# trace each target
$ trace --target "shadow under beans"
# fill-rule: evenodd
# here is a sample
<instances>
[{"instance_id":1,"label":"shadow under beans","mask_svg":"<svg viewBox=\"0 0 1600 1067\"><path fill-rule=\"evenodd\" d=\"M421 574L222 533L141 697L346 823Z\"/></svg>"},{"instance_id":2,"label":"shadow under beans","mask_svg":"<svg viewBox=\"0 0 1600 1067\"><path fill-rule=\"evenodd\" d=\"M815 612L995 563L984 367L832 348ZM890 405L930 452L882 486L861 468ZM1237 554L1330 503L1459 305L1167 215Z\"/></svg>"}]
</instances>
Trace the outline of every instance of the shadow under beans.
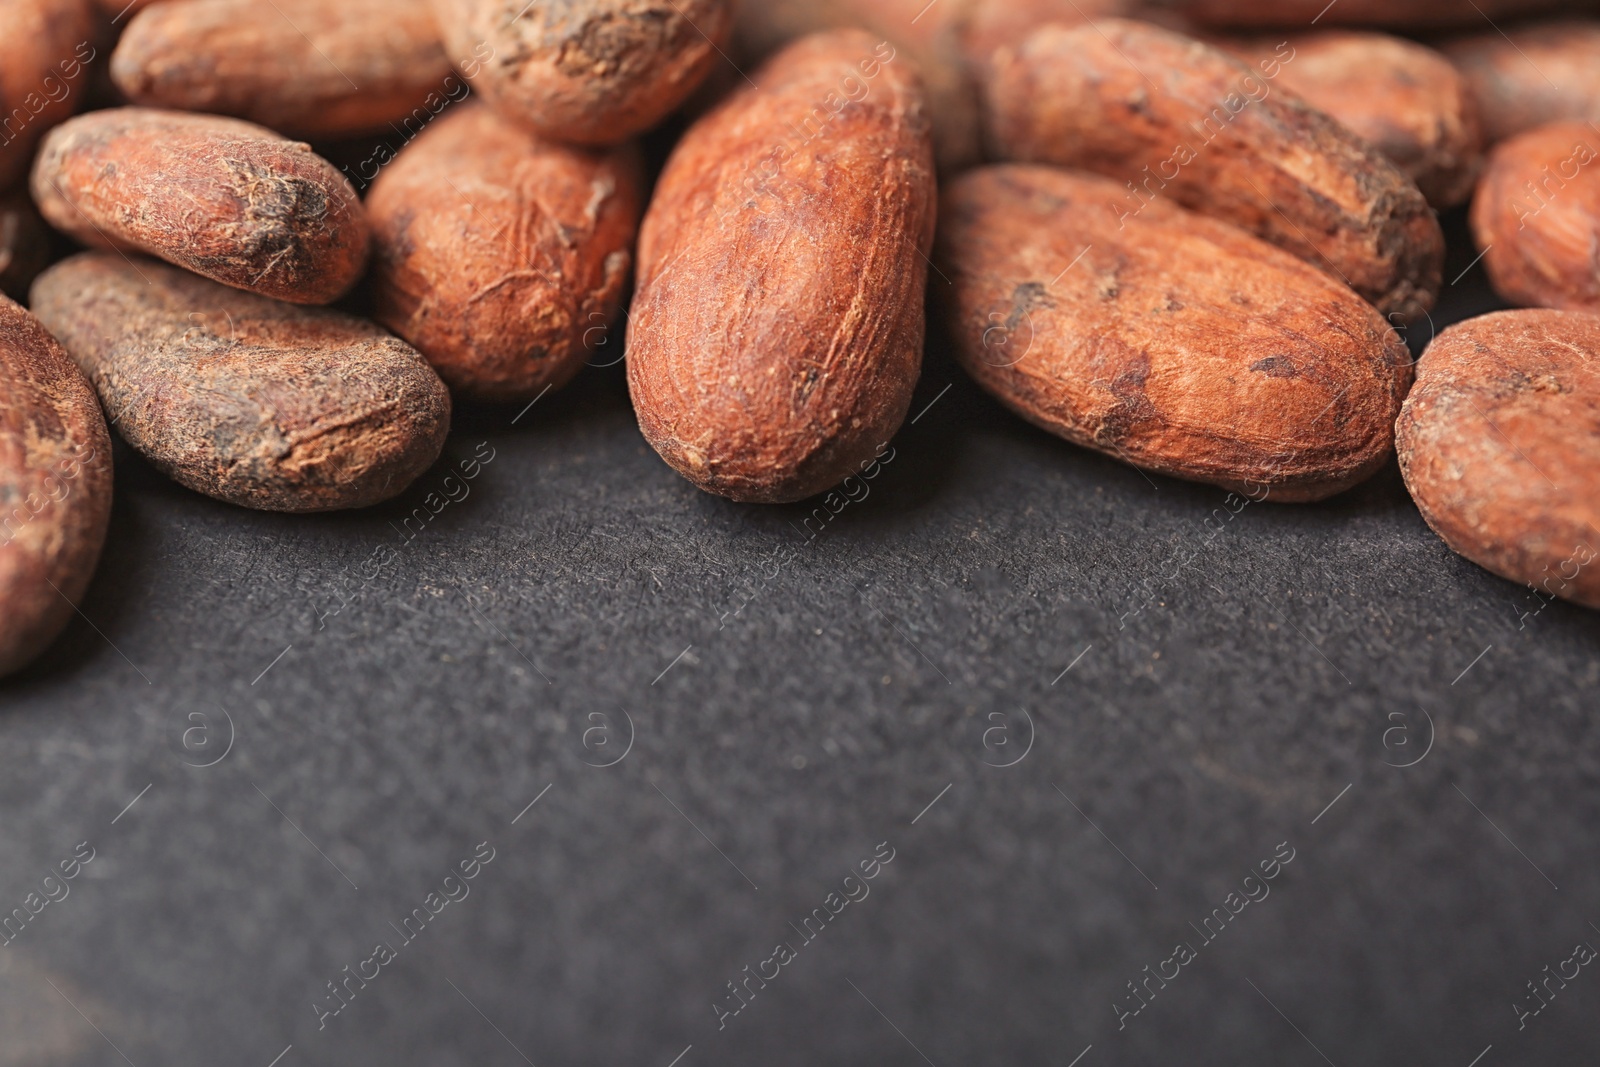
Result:
<instances>
[{"instance_id":1,"label":"shadow under beans","mask_svg":"<svg viewBox=\"0 0 1600 1067\"><path fill-rule=\"evenodd\" d=\"M1466 209L1461 209L1441 215L1440 222L1445 234L1447 250L1438 303L1430 316L1438 332L1460 321L1508 308L1508 304L1497 296L1490 285L1479 250L1472 239Z\"/></svg>"},{"instance_id":2,"label":"shadow under beans","mask_svg":"<svg viewBox=\"0 0 1600 1067\"><path fill-rule=\"evenodd\" d=\"M1363 482L1331 497L1319 501L1279 504L1272 501L1270 495L1264 502L1273 506L1261 509L1262 514L1272 516L1281 526L1325 526L1330 523L1405 513L1413 516L1420 527L1422 522L1403 480L1397 461L1392 455L1382 468Z\"/></svg>"},{"instance_id":3,"label":"shadow under beans","mask_svg":"<svg viewBox=\"0 0 1600 1067\"><path fill-rule=\"evenodd\" d=\"M615 362L605 366L587 365L568 383L559 389L553 388L533 400L510 403L490 403L465 399L454 399L451 439L558 436L578 425L625 418L631 424L634 420L626 379L625 361L617 357Z\"/></svg>"},{"instance_id":4,"label":"shadow under beans","mask_svg":"<svg viewBox=\"0 0 1600 1067\"><path fill-rule=\"evenodd\" d=\"M438 460L403 492L385 502L363 509L317 516L291 516L295 520L320 519L339 527L367 527L379 522L398 530L415 530L453 527L484 506L487 498L493 495L493 481L482 477L499 457L498 451L485 439L479 438L475 447L473 435L451 435Z\"/></svg>"},{"instance_id":5,"label":"shadow under beans","mask_svg":"<svg viewBox=\"0 0 1600 1067\"><path fill-rule=\"evenodd\" d=\"M929 290L925 345L919 380L904 421L890 442L893 460L879 463L882 472L867 494L849 504L854 516L852 524L870 528L938 511L950 502L962 477L962 463L971 453L974 439L998 434L1013 438L1031 438L1063 444L1011 414L981 390L953 358L951 340L944 327L939 293ZM823 493L809 500L780 507L786 518L796 521L811 514L829 494Z\"/></svg>"},{"instance_id":6,"label":"shadow under beans","mask_svg":"<svg viewBox=\"0 0 1600 1067\"><path fill-rule=\"evenodd\" d=\"M431 537L462 526L493 494L491 478L466 479L464 469L492 469L475 450L473 437L451 436L436 464L392 500L366 509L309 514L294 514L253 510L210 498L174 482L114 435L114 503L106 543L94 578L63 633L32 665L0 682L0 708L9 694L23 695L32 687L81 675L105 659L126 660L133 684L150 682L139 656L125 646L131 638L125 620L137 617L167 554L187 555L203 548L218 560L239 558L239 539L258 544L289 543L309 565L331 553L338 555L375 542L405 544L426 529Z\"/></svg>"}]
</instances>

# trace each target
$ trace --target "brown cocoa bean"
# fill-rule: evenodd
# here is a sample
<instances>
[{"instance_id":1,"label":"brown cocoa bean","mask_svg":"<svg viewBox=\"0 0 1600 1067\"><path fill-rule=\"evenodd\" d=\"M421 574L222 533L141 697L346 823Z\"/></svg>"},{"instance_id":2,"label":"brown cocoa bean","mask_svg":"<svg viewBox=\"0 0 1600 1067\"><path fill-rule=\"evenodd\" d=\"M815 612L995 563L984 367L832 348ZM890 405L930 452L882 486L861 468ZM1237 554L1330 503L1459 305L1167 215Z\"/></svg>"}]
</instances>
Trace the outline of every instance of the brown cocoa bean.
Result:
<instances>
[{"instance_id":1,"label":"brown cocoa bean","mask_svg":"<svg viewBox=\"0 0 1600 1067\"><path fill-rule=\"evenodd\" d=\"M1149 470L1284 502L1320 500L1369 478L1392 454L1394 420L1411 379L1408 350L1381 315L1336 279L1228 224L1158 201L1135 217L1121 218L1119 184L1097 176L1040 166L1002 165L972 171L958 179L943 195L937 264L953 283L949 314L958 359L979 384L1021 417L1063 438Z\"/></svg>"},{"instance_id":2,"label":"brown cocoa bean","mask_svg":"<svg viewBox=\"0 0 1600 1067\"><path fill-rule=\"evenodd\" d=\"M1421 317L1433 304L1441 279L1444 240L1435 216L1416 186L1373 147L1274 82L1291 53L1250 66L1211 46L1146 23L1108 18L1075 28L1045 26L1018 47L995 52L987 97L996 154L1010 161L1050 163L1094 171L1125 183L1125 211L1130 217L1162 197L1241 227L1332 273L1376 306L1407 321Z\"/></svg>"},{"instance_id":3,"label":"brown cocoa bean","mask_svg":"<svg viewBox=\"0 0 1600 1067\"><path fill-rule=\"evenodd\" d=\"M134 104L231 115L297 138L341 138L382 131L425 105L429 99L464 97L469 88L455 76L441 42L429 0L272 0L188 0L157 5L131 19L110 61L114 81Z\"/></svg>"},{"instance_id":4,"label":"brown cocoa bean","mask_svg":"<svg viewBox=\"0 0 1600 1067\"><path fill-rule=\"evenodd\" d=\"M564 0L558 3L528 3L524 0L435 0L438 23L453 59L476 78L473 86L508 116L553 139L582 145L616 145L654 126L681 105L723 57L720 52L730 40L733 16L731 0Z\"/></svg>"},{"instance_id":5,"label":"brown cocoa bean","mask_svg":"<svg viewBox=\"0 0 1600 1067\"><path fill-rule=\"evenodd\" d=\"M375 233L374 318L419 349L456 393L487 400L529 400L568 381L600 344L621 350L608 336L632 271L632 248L644 203L640 162L633 150L587 151L545 141L478 103L462 105L426 130L382 173L366 203Z\"/></svg>"},{"instance_id":6,"label":"brown cocoa bean","mask_svg":"<svg viewBox=\"0 0 1600 1067\"><path fill-rule=\"evenodd\" d=\"M37 145L49 129L73 115L83 100L89 79L85 65L99 58L96 43L98 39L97 16L86 0L0 0L0 25L5 31L0 43L0 188L7 188L26 173Z\"/></svg>"},{"instance_id":7,"label":"brown cocoa bean","mask_svg":"<svg viewBox=\"0 0 1600 1067\"><path fill-rule=\"evenodd\" d=\"M943 0L932 6L925 0L770 0L740 4L736 26L738 52L762 58L806 34L841 28L862 28L884 36L904 59L917 65L927 97L937 161L941 172L953 173L977 164L983 156L978 89L974 74L997 47L1018 41L1038 25L1046 22L1074 24L1093 17L1126 13L1133 0Z\"/></svg>"},{"instance_id":8,"label":"brown cocoa bean","mask_svg":"<svg viewBox=\"0 0 1600 1067\"><path fill-rule=\"evenodd\" d=\"M88 588L104 543L112 504L111 442L98 400L64 350L32 315L6 297L0 297L0 677L21 668L45 649L74 616L74 606Z\"/></svg>"},{"instance_id":9,"label":"brown cocoa bean","mask_svg":"<svg viewBox=\"0 0 1600 1067\"><path fill-rule=\"evenodd\" d=\"M956 5L942 2L913 23L918 11L908 10L911 0L770 0L766 3L741 3L736 30L739 53L761 59L810 34L854 27L878 34L895 51L897 63L916 66L927 100L937 163L941 171L957 171L976 164L983 156L977 90L963 63L960 42L948 16Z\"/></svg>"},{"instance_id":10,"label":"brown cocoa bean","mask_svg":"<svg viewBox=\"0 0 1600 1067\"><path fill-rule=\"evenodd\" d=\"M919 373L924 329L923 301L935 212L933 157L923 94L915 76L877 36L860 31L839 31L806 38L781 52L752 77L758 88L741 90L689 130L667 164L641 230L638 287L628 328L628 378L644 437L674 468L705 490L743 501L796 501L831 487L874 456L904 420Z\"/></svg>"},{"instance_id":11,"label":"brown cocoa bean","mask_svg":"<svg viewBox=\"0 0 1600 1067\"><path fill-rule=\"evenodd\" d=\"M1443 54L1420 44L1380 32L1325 31L1239 41L1219 40L1217 44L1253 64L1274 59L1280 43L1287 41L1293 60L1281 63L1277 83L1370 143L1414 181L1433 207L1442 210L1458 206L1470 198L1483 161L1484 142L1476 101L1464 77Z\"/></svg>"},{"instance_id":12,"label":"brown cocoa bean","mask_svg":"<svg viewBox=\"0 0 1600 1067\"><path fill-rule=\"evenodd\" d=\"M1600 127L1587 122L1566 122L1535 128L1496 146L1474 199L1470 218L1474 237L1495 292L1512 304L1580 311L1600 311L1600 267L1595 254L1600 245Z\"/></svg>"},{"instance_id":13,"label":"brown cocoa bean","mask_svg":"<svg viewBox=\"0 0 1600 1067\"><path fill-rule=\"evenodd\" d=\"M1566 120L1600 121L1600 20L1564 19L1510 27L1503 31L1487 28L1481 33L1444 43L1441 47L1466 78L1479 105L1487 139L1492 144L1541 125Z\"/></svg>"},{"instance_id":14,"label":"brown cocoa bean","mask_svg":"<svg viewBox=\"0 0 1600 1067\"><path fill-rule=\"evenodd\" d=\"M417 352L371 323L331 309L296 306L232 289L154 261L101 252L82 254L46 270L33 288L33 307L93 383L113 423L128 443L170 477L193 490L242 506L273 511L314 512L369 506L398 495L438 458L448 429L451 403L446 387Z\"/></svg>"},{"instance_id":15,"label":"brown cocoa bean","mask_svg":"<svg viewBox=\"0 0 1600 1067\"><path fill-rule=\"evenodd\" d=\"M1543 600L1557 597L1600 608L1600 315L1549 310L1524 310L1490 314L1449 327L1434 340L1418 363L1417 382L1398 420L1397 435L1401 472L1424 518L1452 550L1503 578L1529 585Z\"/></svg>"},{"instance_id":16,"label":"brown cocoa bean","mask_svg":"<svg viewBox=\"0 0 1600 1067\"><path fill-rule=\"evenodd\" d=\"M306 145L287 140L260 126L233 119L141 108L121 108L84 114L51 132L41 149L32 178L32 193L49 223L89 246L143 251L230 286L294 303L325 304L345 294L365 271L371 233L362 207L349 181Z\"/></svg>"},{"instance_id":17,"label":"brown cocoa bean","mask_svg":"<svg viewBox=\"0 0 1600 1067\"><path fill-rule=\"evenodd\" d=\"M1199 23L1220 26L1273 26L1293 28L1312 26L1375 26L1419 29L1480 25L1487 19L1514 16L1548 10L1559 5L1563 0L1389 0L1339 0L1334 4L1323 0L1172 0L1175 10Z\"/></svg>"}]
</instances>

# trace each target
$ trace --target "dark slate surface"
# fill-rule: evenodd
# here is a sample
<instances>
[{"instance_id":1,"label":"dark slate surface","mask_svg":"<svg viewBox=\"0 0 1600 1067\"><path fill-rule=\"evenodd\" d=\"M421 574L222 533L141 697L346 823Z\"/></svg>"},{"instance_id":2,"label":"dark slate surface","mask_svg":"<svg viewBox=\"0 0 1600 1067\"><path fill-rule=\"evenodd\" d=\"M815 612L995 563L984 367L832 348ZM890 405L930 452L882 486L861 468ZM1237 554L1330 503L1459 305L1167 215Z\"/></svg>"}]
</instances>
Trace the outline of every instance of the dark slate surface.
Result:
<instances>
[{"instance_id":1,"label":"dark slate surface","mask_svg":"<svg viewBox=\"0 0 1600 1067\"><path fill-rule=\"evenodd\" d=\"M312 519L248 513L187 493L121 452L112 542L81 618L49 657L0 693L0 907L17 908L85 840L95 857L0 953L0 1065L25 1065L514 1064L1217 1064L1579 1064L1600 1054L1600 966L1584 967L1520 1028L1515 1003L1584 941L1600 947L1599 615L1535 599L1454 556L1424 527L1393 467L1338 501L1307 507L1249 506L1210 534L1223 492L1145 476L1011 420L935 354L907 427L868 493L807 539L808 507L741 507L699 494L660 463L636 433L619 368L598 369L529 410L463 412L443 463L392 507ZM879 848L894 859L809 943L795 928ZM1197 929L1262 860L1294 858L1211 942ZM317 1001L382 941L396 956L320 1030ZM795 956L719 1031L716 1004L783 941ZM1181 941L1195 954L1136 1016L1127 983L1162 967ZM1485 304L1477 269L1451 291L1439 323ZM396 927L446 886L457 896L407 944ZM406 515L446 489L462 493L404 541ZM465 885L445 878L485 842L495 858Z\"/></svg>"}]
</instances>

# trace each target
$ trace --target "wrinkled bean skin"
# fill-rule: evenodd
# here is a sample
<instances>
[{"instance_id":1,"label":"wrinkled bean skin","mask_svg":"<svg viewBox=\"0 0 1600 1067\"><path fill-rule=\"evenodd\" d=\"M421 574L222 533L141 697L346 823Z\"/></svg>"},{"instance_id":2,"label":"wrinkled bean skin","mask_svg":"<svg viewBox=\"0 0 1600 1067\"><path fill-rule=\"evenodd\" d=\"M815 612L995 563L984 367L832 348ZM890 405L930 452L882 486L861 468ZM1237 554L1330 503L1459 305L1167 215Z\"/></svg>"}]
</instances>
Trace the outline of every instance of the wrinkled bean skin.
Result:
<instances>
[{"instance_id":1,"label":"wrinkled bean skin","mask_svg":"<svg viewBox=\"0 0 1600 1067\"><path fill-rule=\"evenodd\" d=\"M74 617L74 607L88 588L105 540L112 504L111 440L97 398L71 359L34 316L9 299L0 296L0 676L8 675L35 659Z\"/></svg>"},{"instance_id":2,"label":"wrinkled bean skin","mask_svg":"<svg viewBox=\"0 0 1600 1067\"><path fill-rule=\"evenodd\" d=\"M979 384L1017 414L1056 435L1145 469L1227 488L1252 498L1294 503L1324 499L1368 478L1392 456L1394 420L1411 380L1409 352L1382 315L1335 279L1230 225L1160 202L1125 224L1118 218L1119 185L1097 176L1039 166L999 165L963 174L943 195L937 264L953 284L947 313L958 360Z\"/></svg>"},{"instance_id":3,"label":"wrinkled bean skin","mask_svg":"<svg viewBox=\"0 0 1600 1067\"><path fill-rule=\"evenodd\" d=\"M294 303L326 304L348 293L366 269L371 237L367 217L350 182L306 145L287 140L264 128L235 119L142 108L120 108L83 114L52 131L41 148L32 176L32 192L42 214L53 226L87 245L148 253L229 286Z\"/></svg>"},{"instance_id":4,"label":"wrinkled bean skin","mask_svg":"<svg viewBox=\"0 0 1600 1067\"><path fill-rule=\"evenodd\" d=\"M1398 421L1397 438L1402 475L1425 519L1451 549L1497 575L1529 586L1540 599L1560 598L1600 608L1600 315L1550 310L1524 310L1490 314L1451 326L1436 338L1419 361L1417 383Z\"/></svg>"},{"instance_id":5,"label":"wrinkled bean skin","mask_svg":"<svg viewBox=\"0 0 1600 1067\"><path fill-rule=\"evenodd\" d=\"M380 176L365 204L375 229L374 318L419 349L458 395L490 401L527 401L570 380L599 347L621 348L611 334L632 269L632 250L643 205L644 178L634 150L588 151L549 142L504 119L486 105L470 102L444 116L404 150Z\"/></svg>"},{"instance_id":6,"label":"wrinkled bean skin","mask_svg":"<svg viewBox=\"0 0 1600 1067\"><path fill-rule=\"evenodd\" d=\"M90 380L122 437L168 476L191 489L243 507L301 513L365 507L397 496L438 458L450 423L449 391L417 352L370 322L334 310L297 306L246 294L151 260L130 260L116 253L85 253L50 268L33 286L33 307Z\"/></svg>"},{"instance_id":7,"label":"wrinkled bean skin","mask_svg":"<svg viewBox=\"0 0 1600 1067\"><path fill-rule=\"evenodd\" d=\"M924 325L923 302L936 209L934 163L924 95L916 76L879 37L859 31L835 31L803 39L778 54L752 78L759 87L739 92L689 130L667 164L641 230L638 289L630 316L627 345L629 388L644 436L669 464L702 489L744 502L796 501L830 488L875 455L904 421L920 370Z\"/></svg>"},{"instance_id":8,"label":"wrinkled bean skin","mask_svg":"<svg viewBox=\"0 0 1600 1067\"><path fill-rule=\"evenodd\" d=\"M430 94L445 94L453 69L441 43L429 0L286 0L187 0L157 6L130 19L110 63L115 84L137 105L232 115L294 137L332 139L385 131L424 105Z\"/></svg>"},{"instance_id":9,"label":"wrinkled bean skin","mask_svg":"<svg viewBox=\"0 0 1600 1067\"><path fill-rule=\"evenodd\" d=\"M1104 18L1080 27L1044 26L1016 47L996 51L987 85L989 124L997 158L1086 169L1126 183L1127 211L1135 214L1146 201L1170 199L1192 210L1232 223L1325 270L1401 322L1418 320L1432 307L1441 283L1444 241L1437 219L1416 185L1372 146L1277 83L1278 74L1294 61L1290 51L1261 64L1245 64L1219 49L1146 23Z\"/></svg>"},{"instance_id":10,"label":"wrinkled bean skin","mask_svg":"<svg viewBox=\"0 0 1600 1067\"><path fill-rule=\"evenodd\" d=\"M732 33L733 15L731 0L551 0L529 5L526 0L434 0L439 24L453 59L480 71L473 84L503 113L552 139L583 145L617 145L655 125L686 101L722 58Z\"/></svg>"}]
</instances>

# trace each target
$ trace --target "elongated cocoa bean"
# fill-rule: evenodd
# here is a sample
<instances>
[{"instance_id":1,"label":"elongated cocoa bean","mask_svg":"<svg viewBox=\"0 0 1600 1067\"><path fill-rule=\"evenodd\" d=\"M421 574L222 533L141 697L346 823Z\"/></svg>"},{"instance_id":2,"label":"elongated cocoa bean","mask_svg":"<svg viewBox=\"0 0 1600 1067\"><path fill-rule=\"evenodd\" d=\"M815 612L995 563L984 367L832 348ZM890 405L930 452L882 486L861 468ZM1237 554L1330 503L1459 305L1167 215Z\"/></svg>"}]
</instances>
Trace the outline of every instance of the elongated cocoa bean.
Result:
<instances>
[{"instance_id":1,"label":"elongated cocoa bean","mask_svg":"<svg viewBox=\"0 0 1600 1067\"><path fill-rule=\"evenodd\" d=\"M439 456L449 426L449 391L417 352L371 323L331 309L300 307L240 292L150 260L130 260L115 253L85 253L54 266L35 282L32 305L90 379L123 438L171 478L199 492L246 507L287 512L312 512L368 506L398 495Z\"/></svg>"},{"instance_id":2,"label":"elongated cocoa bean","mask_svg":"<svg viewBox=\"0 0 1600 1067\"><path fill-rule=\"evenodd\" d=\"M53 236L24 192L0 198L0 290L15 300L25 300L32 282L49 263L52 257Z\"/></svg>"},{"instance_id":3,"label":"elongated cocoa bean","mask_svg":"<svg viewBox=\"0 0 1600 1067\"><path fill-rule=\"evenodd\" d=\"M1141 22L1109 18L1076 28L1045 26L1015 49L1000 49L993 58L988 97L996 151L1007 160L1050 163L1095 171L1125 184L1125 214L1132 217L1152 201L1167 197L1193 210L1229 221L1330 272L1385 312L1410 321L1430 309L1440 286L1444 245L1438 222L1416 185L1365 141L1273 82L1292 54L1249 66L1211 46Z\"/></svg>"},{"instance_id":4,"label":"elongated cocoa bean","mask_svg":"<svg viewBox=\"0 0 1600 1067\"><path fill-rule=\"evenodd\" d=\"M241 120L142 108L122 108L84 114L51 132L41 150L32 176L32 192L49 223L88 245L146 252L230 286L294 303L325 304L345 294L363 274L370 246L370 229L362 207L348 180L306 146Z\"/></svg>"},{"instance_id":5,"label":"elongated cocoa bean","mask_svg":"<svg viewBox=\"0 0 1600 1067\"><path fill-rule=\"evenodd\" d=\"M1369 478L1392 454L1394 420L1411 379L1409 354L1383 316L1337 280L1232 226L1159 201L1133 219L1121 220L1119 185L1097 176L1037 166L1004 165L972 171L958 179L942 199L938 263L954 284L949 312L959 360L976 380L1010 409L1052 433L1146 469L1226 487L1259 499L1293 502L1322 499Z\"/></svg>"},{"instance_id":6,"label":"elongated cocoa bean","mask_svg":"<svg viewBox=\"0 0 1600 1067\"><path fill-rule=\"evenodd\" d=\"M1423 45L1381 32L1327 31L1258 38L1247 41L1217 40L1218 44L1251 64L1274 61L1282 44L1287 43L1293 60L1279 63L1277 83L1373 145L1417 184L1432 206L1442 210L1458 206L1470 198L1483 161L1483 137L1477 101L1464 77L1446 57Z\"/></svg>"},{"instance_id":7,"label":"elongated cocoa bean","mask_svg":"<svg viewBox=\"0 0 1600 1067\"><path fill-rule=\"evenodd\" d=\"M92 578L104 542L112 504L111 441L96 396L64 350L34 317L6 297L0 297L0 676L11 673L35 658L66 626Z\"/></svg>"},{"instance_id":8,"label":"elongated cocoa bean","mask_svg":"<svg viewBox=\"0 0 1600 1067\"><path fill-rule=\"evenodd\" d=\"M1466 78L1478 102L1489 142L1498 142L1535 127L1559 121L1600 121L1600 19L1555 19L1501 29L1487 27L1482 32L1447 42L1441 47Z\"/></svg>"},{"instance_id":9,"label":"elongated cocoa bean","mask_svg":"<svg viewBox=\"0 0 1600 1067\"><path fill-rule=\"evenodd\" d=\"M703 489L743 501L791 502L827 489L873 457L904 420L919 373L924 326L923 305L935 211L933 155L923 95L916 78L874 34L840 30L803 39L782 52L753 76L757 86L737 94L689 130L666 167L641 231L639 285L628 330L628 381L644 436L673 467Z\"/></svg>"},{"instance_id":10,"label":"elongated cocoa bean","mask_svg":"<svg viewBox=\"0 0 1600 1067\"><path fill-rule=\"evenodd\" d=\"M136 104L236 116L294 137L337 138L381 131L423 106L429 95L466 91L454 78L428 0L271 0L186 0L156 6L132 18L110 62L116 85Z\"/></svg>"},{"instance_id":11,"label":"elongated cocoa bean","mask_svg":"<svg viewBox=\"0 0 1600 1067\"><path fill-rule=\"evenodd\" d=\"M1562 0L1338 0L1334 4L1323 0L1170 0L1173 9L1201 24L1232 26L1270 26L1297 28L1312 26L1378 26L1417 29L1481 25L1485 20L1543 11L1558 6Z\"/></svg>"},{"instance_id":12,"label":"elongated cocoa bean","mask_svg":"<svg viewBox=\"0 0 1600 1067\"><path fill-rule=\"evenodd\" d=\"M1600 312L1600 263L1595 252L1600 246L1600 126L1586 122L1560 122L1532 129L1499 144L1493 152L1473 202L1470 219L1473 233L1493 288L1504 300L1517 305Z\"/></svg>"},{"instance_id":13,"label":"elongated cocoa bean","mask_svg":"<svg viewBox=\"0 0 1600 1067\"><path fill-rule=\"evenodd\" d=\"M0 119L0 189L7 188L26 173L37 145L49 129L72 115L83 102L89 77L84 65L99 59L96 17L86 0L0 0Z\"/></svg>"}]
</instances>

